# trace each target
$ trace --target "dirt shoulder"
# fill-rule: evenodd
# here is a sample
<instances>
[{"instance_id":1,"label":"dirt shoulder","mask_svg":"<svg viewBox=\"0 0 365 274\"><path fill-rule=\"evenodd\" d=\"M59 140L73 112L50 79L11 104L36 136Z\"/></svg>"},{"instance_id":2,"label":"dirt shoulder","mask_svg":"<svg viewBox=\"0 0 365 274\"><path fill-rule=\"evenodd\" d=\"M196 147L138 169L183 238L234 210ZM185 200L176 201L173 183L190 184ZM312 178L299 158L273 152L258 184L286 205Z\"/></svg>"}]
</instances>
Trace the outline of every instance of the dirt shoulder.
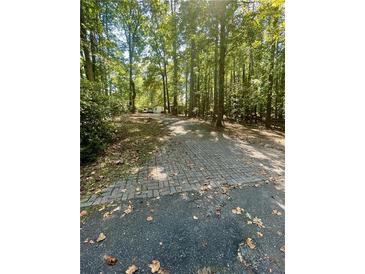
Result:
<instances>
[{"instance_id":1,"label":"dirt shoulder","mask_svg":"<svg viewBox=\"0 0 365 274\"><path fill-rule=\"evenodd\" d=\"M225 121L224 123L224 127L221 131L231 137L236 138L242 141L244 141L250 144L255 145L261 146L267 148L271 148L276 149L281 151L285 151L285 133L277 130L267 130L262 127L251 127L236 123L233 123ZM202 122L206 125L214 129L214 128L209 121L205 121L197 119L193 119Z\"/></svg>"}]
</instances>

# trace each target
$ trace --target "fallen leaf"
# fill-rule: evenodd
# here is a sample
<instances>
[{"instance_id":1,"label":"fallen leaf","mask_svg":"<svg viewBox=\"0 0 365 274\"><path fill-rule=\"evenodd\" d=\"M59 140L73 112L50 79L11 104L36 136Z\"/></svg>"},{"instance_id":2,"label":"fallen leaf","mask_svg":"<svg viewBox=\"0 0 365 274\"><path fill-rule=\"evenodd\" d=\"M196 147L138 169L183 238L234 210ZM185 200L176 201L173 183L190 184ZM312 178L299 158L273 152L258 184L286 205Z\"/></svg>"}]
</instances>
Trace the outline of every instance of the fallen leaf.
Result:
<instances>
[{"instance_id":1,"label":"fallen leaf","mask_svg":"<svg viewBox=\"0 0 365 274\"><path fill-rule=\"evenodd\" d=\"M115 208L109 212L107 212L103 214L103 218L106 218L110 216L115 212L120 210L120 206L119 206Z\"/></svg>"},{"instance_id":2,"label":"fallen leaf","mask_svg":"<svg viewBox=\"0 0 365 274\"><path fill-rule=\"evenodd\" d=\"M158 272L158 274L170 274L170 271L168 269L164 268L160 268Z\"/></svg>"},{"instance_id":3,"label":"fallen leaf","mask_svg":"<svg viewBox=\"0 0 365 274\"><path fill-rule=\"evenodd\" d=\"M107 264L112 266L116 264L118 260L116 260L118 259L112 256L106 255L105 254L104 259Z\"/></svg>"},{"instance_id":4,"label":"fallen leaf","mask_svg":"<svg viewBox=\"0 0 365 274\"><path fill-rule=\"evenodd\" d=\"M274 215L278 215L279 216L283 214L279 211L275 209L272 211L273 216Z\"/></svg>"},{"instance_id":5,"label":"fallen leaf","mask_svg":"<svg viewBox=\"0 0 365 274\"><path fill-rule=\"evenodd\" d=\"M102 241L106 239L106 236L102 233L100 233L96 241L98 242Z\"/></svg>"},{"instance_id":6,"label":"fallen leaf","mask_svg":"<svg viewBox=\"0 0 365 274\"><path fill-rule=\"evenodd\" d=\"M150 269L151 267L151 272L154 273L156 273L160 268L160 262L157 260L152 260L151 264L149 264Z\"/></svg>"},{"instance_id":7,"label":"fallen leaf","mask_svg":"<svg viewBox=\"0 0 365 274\"><path fill-rule=\"evenodd\" d=\"M129 204L127 209L125 210L124 211L125 214L128 214L132 212L133 210L133 206L130 204Z\"/></svg>"},{"instance_id":8,"label":"fallen leaf","mask_svg":"<svg viewBox=\"0 0 365 274\"><path fill-rule=\"evenodd\" d=\"M92 240L89 240L90 245L91 244L92 244L96 243Z\"/></svg>"},{"instance_id":9,"label":"fallen leaf","mask_svg":"<svg viewBox=\"0 0 365 274\"><path fill-rule=\"evenodd\" d=\"M256 233L259 238L263 237L263 233L259 232Z\"/></svg>"},{"instance_id":10,"label":"fallen leaf","mask_svg":"<svg viewBox=\"0 0 365 274\"><path fill-rule=\"evenodd\" d=\"M242 214L244 211L244 209L239 207L234 208L232 209L232 213L237 214Z\"/></svg>"},{"instance_id":11,"label":"fallen leaf","mask_svg":"<svg viewBox=\"0 0 365 274\"><path fill-rule=\"evenodd\" d=\"M200 191L205 192L213 188L212 187L209 183L205 183L203 184L205 185L201 186Z\"/></svg>"},{"instance_id":12,"label":"fallen leaf","mask_svg":"<svg viewBox=\"0 0 365 274\"><path fill-rule=\"evenodd\" d=\"M255 217L252 222L257 225L257 226L261 228L265 228L265 226L263 224L262 220L257 217Z\"/></svg>"},{"instance_id":13,"label":"fallen leaf","mask_svg":"<svg viewBox=\"0 0 365 274\"><path fill-rule=\"evenodd\" d=\"M282 246L280 249L280 251L284 252L285 254L285 246Z\"/></svg>"},{"instance_id":14,"label":"fallen leaf","mask_svg":"<svg viewBox=\"0 0 365 274\"><path fill-rule=\"evenodd\" d=\"M124 272L127 274L131 274L135 273L138 269L139 268L135 265L130 265L132 266L129 266L127 270Z\"/></svg>"},{"instance_id":15,"label":"fallen leaf","mask_svg":"<svg viewBox=\"0 0 365 274\"><path fill-rule=\"evenodd\" d=\"M103 218L106 218L112 215L112 213L111 212L107 212L103 214Z\"/></svg>"},{"instance_id":16,"label":"fallen leaf","mask_svg":"<svg viewBox=\"0 0 365 274\"><path fill-rule=\"evenodd\" d=\"M193 219L197 220L199 218L194 215L193 218Z\"/></svg>"},{"instance_id":17,"label":"fallen leaf","mask_svg":"<svg viewBox=\"0 0 365 274\"><path fill-rule=\"evenodd\" d=\"M86 216L88 213L86 210L82 210L80 213L80 217Z\"/></svg>"},{"instance_id":18,"label":"fallen leaf","mask_svg":"<svg viewBox=\"0 0 365 274\"><path fill-rule=\"evenodd\" d=\"M104 204L98 211L99 211L99 212L104 210L106 207Z\"/></svg>"},{"instance_id":19,"label":"fallen leaf","mask_svg":"<svg viewBox=\"0 0 365 274\"><path fill-rule=\"evenodd\" d=\"M250 249L254 249L256 246L251 238L247 238L246 241L246 243Z\"/></svg>"},{"instance_id":20,"label":"fallen leaf","mask_svg":"<svg viewBox=\"0 0 365 274\"><path fill-rule=\"evenodd\" d=\"M148 216L146 220L148 221L152 221L153 219L153 217L152 216Z\"/></svg>"},{"instance_id":21,"label":"fallen leaf","mask_svg":"<svg viewBox=\"0 0 365 274\"><path fill-rule=\"evenodd\" d=\"M120 206L119 206L115 208L110 212L113 213L120 210Z\"/></svg>"},{"instance_id":22,"label":"fallen leaf","mask_svg":"<svg viewBox=\"0 0 365 274\"><path fill-rule=\"evenodd\" d=\"M211 267L205 267L203 268L198 270L197 274L212 274L213 273L210 268Z\"/></svg>"}]
</instances>

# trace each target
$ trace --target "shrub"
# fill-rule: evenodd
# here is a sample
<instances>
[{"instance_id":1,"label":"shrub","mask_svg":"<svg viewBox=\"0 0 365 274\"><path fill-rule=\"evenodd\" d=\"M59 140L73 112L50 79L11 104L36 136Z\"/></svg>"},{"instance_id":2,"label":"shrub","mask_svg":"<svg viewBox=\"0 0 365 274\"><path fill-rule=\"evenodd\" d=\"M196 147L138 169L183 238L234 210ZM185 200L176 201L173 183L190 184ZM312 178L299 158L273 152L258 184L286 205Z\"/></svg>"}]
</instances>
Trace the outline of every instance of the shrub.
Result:
<instances>
[{"instance_id":1,"label":"shrub","mask_svg":"<svg viewBox=\"0 0 365 274\"><path fill-rule=\"evenodd\" d=\"M109 108L108 100L108 96L100 91L100 87L97 83L93 83L89 81L83 80L80 87L80 157L81 163L89 162L94 160L99 152L105 148L106 144L110 141L111 135L111 128L108 124L108 120L111 116L111 112Z\"/></svg>"}]
</instances>

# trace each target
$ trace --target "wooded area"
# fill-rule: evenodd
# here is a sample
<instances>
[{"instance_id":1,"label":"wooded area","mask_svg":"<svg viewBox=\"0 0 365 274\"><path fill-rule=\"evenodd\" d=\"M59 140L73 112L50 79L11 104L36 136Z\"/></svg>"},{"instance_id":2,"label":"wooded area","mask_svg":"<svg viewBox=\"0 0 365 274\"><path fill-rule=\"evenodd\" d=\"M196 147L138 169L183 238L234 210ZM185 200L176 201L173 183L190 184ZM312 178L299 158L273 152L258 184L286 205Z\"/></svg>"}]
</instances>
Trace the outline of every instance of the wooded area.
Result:
<instances>
[{"instance_id":1,"label":"wooded area","mask_svg":"<svg viewBox=\"0 0 365 274\"><path fill-rule=\"evenodd\" d=\"M81 0L80 28L81 126L81 155L89 155L101 147L110 136L111 129L106 121L119 113L142 111L146 108L161 106L164 113L209 119L216 128L222 127L225 119L245 124L264 124L267 129L274 127L284 128L285 120L285 71L284 0L265 0L253 1L225 0L219 1L197 0L184 1L178 0L127 0L119 1Z\"/></svg>"}]
</instances>

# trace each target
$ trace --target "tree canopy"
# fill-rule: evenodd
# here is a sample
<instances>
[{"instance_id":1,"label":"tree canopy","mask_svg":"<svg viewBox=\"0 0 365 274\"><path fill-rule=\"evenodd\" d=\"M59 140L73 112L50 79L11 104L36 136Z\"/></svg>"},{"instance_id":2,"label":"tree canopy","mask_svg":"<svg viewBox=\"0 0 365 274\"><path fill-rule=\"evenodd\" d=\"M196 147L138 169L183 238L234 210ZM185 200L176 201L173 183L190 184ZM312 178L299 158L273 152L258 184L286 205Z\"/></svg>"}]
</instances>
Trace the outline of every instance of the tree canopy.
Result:
<instances>
[{"instance_id":1,"label":"tree canopy","mask_svg":"<svg viewBox=\"0 0 365 274\"><path fill-rule=\"evenodd\" d=\"M285 41L284 0L259 0L255 1L225 0L218 1L204 0L126 0L122 1L108 0L81 0L80 21L80 43L81 111L92 102L104 110L98 114L103 120L120 112L132 112L141 111L145 108L161 106L164 113L209 119L216 128L223 127L225 119L247 124L264 124L266 128L279 127L283 128L285 121Z\"/></svg>"}]
</instances>

